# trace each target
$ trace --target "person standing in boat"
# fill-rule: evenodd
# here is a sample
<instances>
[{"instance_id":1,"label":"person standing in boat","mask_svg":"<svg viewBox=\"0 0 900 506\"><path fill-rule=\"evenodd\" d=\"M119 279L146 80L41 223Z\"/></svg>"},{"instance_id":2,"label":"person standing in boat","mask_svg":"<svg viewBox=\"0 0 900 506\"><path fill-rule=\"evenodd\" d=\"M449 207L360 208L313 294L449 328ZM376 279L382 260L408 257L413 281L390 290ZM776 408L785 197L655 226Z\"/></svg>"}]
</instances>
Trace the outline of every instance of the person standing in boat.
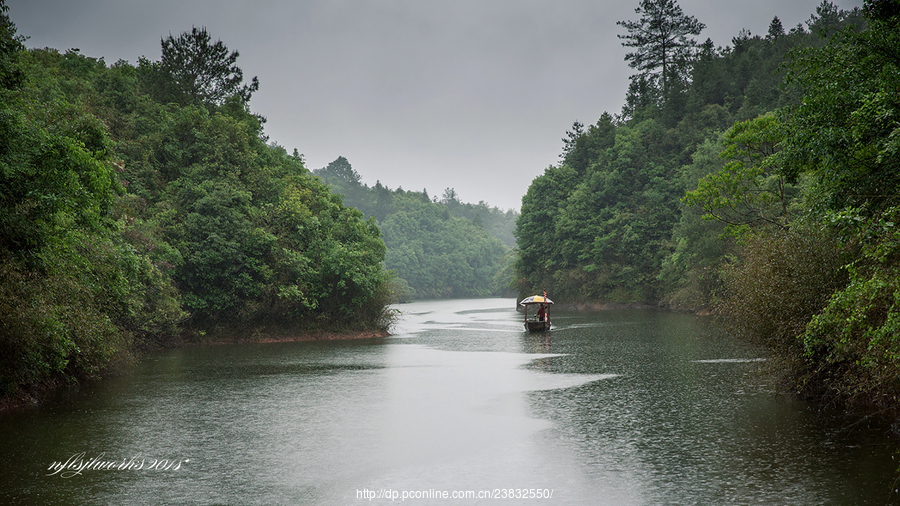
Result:
<instances>
[{"instance_id":1,"label":"person standing in boat","mask_svg":"<svg viewBox=\"0 0 900 506\"><path fill-rule=\"evenodd\" d=\"M538 320L542 322L546 320L546 309L547 305L545 304L541 304L540 306L537 314Z\"/></svg>"}]
</instances>

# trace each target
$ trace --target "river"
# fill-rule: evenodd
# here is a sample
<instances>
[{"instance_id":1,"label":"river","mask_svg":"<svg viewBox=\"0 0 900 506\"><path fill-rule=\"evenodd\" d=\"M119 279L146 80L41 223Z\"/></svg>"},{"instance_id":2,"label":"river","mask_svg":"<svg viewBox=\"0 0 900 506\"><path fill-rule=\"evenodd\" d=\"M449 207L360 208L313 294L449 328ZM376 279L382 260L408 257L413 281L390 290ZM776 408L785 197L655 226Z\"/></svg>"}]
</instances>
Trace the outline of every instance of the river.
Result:
<instances>
[{"instance_id":1,"label":"river","mask_svg":"<svg viewBox=\"0 0 900 506\"><path fill-rule=\"evenodd\" d=\"M884 425L841 419L774 391L764 352L729 337L709 318L656 310L550 311L554 329L548 333L527 334L510 298L418 302L397 307L404 313L389 339L204 346L153 353L126 372L64 393L42 407L0 415L0 453L4 466L0 504L107 504L325 504L439 504L655 505L660 504L895 504L896 445Z\"/></svg>"}]
</instances>

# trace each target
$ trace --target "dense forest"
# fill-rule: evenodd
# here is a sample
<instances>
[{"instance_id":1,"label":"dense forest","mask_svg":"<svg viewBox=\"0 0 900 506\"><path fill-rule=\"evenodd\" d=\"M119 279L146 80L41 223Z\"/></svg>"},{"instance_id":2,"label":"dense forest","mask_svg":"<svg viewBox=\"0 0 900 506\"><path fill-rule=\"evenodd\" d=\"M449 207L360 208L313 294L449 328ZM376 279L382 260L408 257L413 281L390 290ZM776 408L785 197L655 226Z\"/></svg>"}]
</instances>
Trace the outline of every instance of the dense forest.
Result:
<instances>
[{"instance_id":1,"label":"dense forest","mask_svg":"<svg viewBox=\"0 0 900 506\"><path fill-rule=\"evenodd\" d=\"M63 53L51 48L26 50L4 3L0 0L0 398L18 397L37 385L88 377L140 350L184 338L201 339L235 333L383 330L389 323L394 276L384 268L385 246L374 220L347 205L304 166L303 158L267 141L262 118L249 110L247 102L260 85L255 77L246 84L237 61L239 55L201 29L161 39L161 59L108 63L70 50Z\"/></svg>"},{"instance_id":2,"label":"dense forest","mask_svg":"<svg viewBox=\"0 0 900 506\"><path fill-rule=\"evenodd\" d=\"M722 314L732 329L768 347L788 372L787 385L795 392L848 403L892 407L900 397L900 278L898 274L900 149L900 1L867 0L863 8L844 11L824 0L805 24L786 30L776 16L763 36L741 31L726 48L696 39L704 27L701 21L684 13L673 0L641 0L637 20L620 22L625 58L635 71L620 115L605 114L589 127L577 121L564 139L560 162L535 179L524 198L516 233L520 255L515 266L520 294L545 289L559 300L654 304Z\"/></svg>"},{"instance_id":3,"label":"dense forest","mask_svg":"<svg viewBox=\"0 0 900 506\"><path fill-rule=\"evenodd\" d=\"M559 162L533 181L522 201L521 213L461 202L453 188L440 195L367 185L343 156L322 169L308 170L301 155L268 141L264 118L248 108L259 81L245 81L235 52L201 28L161 39L161 58L109 63L71 50L25 49L3 0L0 4L0 397L21 396L34 386L89 376L143 349L224 334L387 328L391 299L498 295L512 287L521 295L547 290L557 301L655 304L722 315L735 331L768 347L787 372L792 391L845 402L889 406L900 397L898 173L900 161L900 1L867 0L863 8L844 11L825 0L804 24L785 29L776 16L764 36L742 31L725 47L697 40L705 26L670 0L639 0L636 20L620 21L625 59L635 71L620 114L605 113L592 125L576 121L564 137Z\"/></svg>"},{"instance_id":4,"label":"dense forest","mask_svg":"<svg viewBox=\"0 0 900 506\"><path fill-rule=\"evenodd\" d=\"M405 300L416 298L478 297L514 294L511 284L515 242L513 231L519 214L512 210L502 211L483 202L472 204L462 202L453 188L446 188L440 199L429 196L426 189L420 192L386 188L378 181L372 188L361 182L361 177L346 158L340 157L325 167L313 171L337 193L342 195L345 205L356 208L375 220L381 230L386 247L385 267L397 273L400 299Z\"/></svg>"}]
</instances>

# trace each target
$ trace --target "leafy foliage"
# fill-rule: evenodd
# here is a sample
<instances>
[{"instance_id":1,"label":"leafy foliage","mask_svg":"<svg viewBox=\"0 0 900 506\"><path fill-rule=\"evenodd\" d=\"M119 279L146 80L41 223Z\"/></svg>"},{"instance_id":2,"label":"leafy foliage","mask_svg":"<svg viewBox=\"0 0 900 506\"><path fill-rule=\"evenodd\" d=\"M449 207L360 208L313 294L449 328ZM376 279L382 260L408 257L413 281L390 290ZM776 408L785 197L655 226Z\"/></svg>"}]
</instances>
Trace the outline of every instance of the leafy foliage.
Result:
<instances>
[{"instance_id":1,"label":"leafy foliage","mask_svg":"<svg viewBox=\"0 0 900 506\"><path fill-rule=\"evenodd\" d=\"M242 103L248 103L253 92L257 91L259 86L258 79L254 76L249 85L243 85L243 71L236 63L240 53L236 51L230 52L221 40L214 42L205 27L199 28L193 26L191 32L185 32L177 37L171 35L161 40L162 56L157 69L170 98L181 104L207 104L217 106L223 105L228 98L235 97Z\"/></svg>"},{"instance_id":2,"label":"leafy foliage","mask_svg":"<svg viewBox=\"0 0 900 506\"><path fill-rule=\"evenodd\" d=\"M483 229L466 219L452 216L444 207L433 203L425 203L413 196L397 204L397 210L386 218L381 227L388 250L385 265L395 270L414 290L417 297L428 298L489 296L498 292L493 279L501 268L507 249L498 239L492 237Z\"/></svg>"},{"instance_id":3,"label":"leafy foliage","mask_svg":"<svg viewBox=\"0 0 900 506\"><path fill-rule=\"evenodd\" d=\"M211 44L204 29L170 40L163 64L142 59L136 68L123 60L110 65L72 50L62 54L52 49L24 51L0 2L0 96L0 389L0 396L17 396L36 385L90 376L144 348L168 344L193 331L301 331L311 329L385 328L390 322L391 275L383 267L385 247L375 223L342 203L340 198L305 169L300 155L288 155L282 147L266 144L261 118L249 112L247 101L257 85L241 86L241 73L222 43Z\"/></svg>"},{"instance_id":4,"label":"leafy foliage","mask_svg":"<svg viewBox=\"0 0 900 506\"><path fill-rule=\"evenodd\" d=\"M790 221L789 208L797 196L796 175L793 179L780 167L779 144L783 136L783 124L772 115L766 115L753 120L737 123L724 134L724 149L719 156L729 160L723 168L700 179L697 189L688 192L683 201L689 206L700 206L706 214L704 218L720 220L733 230L741 231L748 227L756 229L769 226L787 228Z\"/></svg>"},{"instance_id":5,"label":"leafy foliage","mask_svg":"<svg viewBox=\"0 0 900 506\"><path fill-rule=\"evenodd\" d=\"M518 213L488 207L483 201L477 205L462 203L453 188L445 189L441 199L430 199L426 191L420 192L388 189L379 182L371 188L361 182L361 177L346 158L340 157L325 167L313 171L335 191L343 195L345 204L356 208L376 219L383 234L386 247L385 267L396 272L402 287L400 297L406 300L414 298L480 297L508 293L512 274L507 270L505 276L500 273L512 263L511 246L515 244L511 234Z\"/></svg>"},{"instance_id":6,"label":"leafy foliage","mask_svg":"<svg viewBox=\"0 0 900 506\"><path fill-rule=\"evenodd\" d=\"M890 407L900 398L900 344L897 340L897 245L900 107L896 90L900 88L900 13L895 2L867 1L863 10L841 11L825 0L807 22L808 32L799 26L786 32L776 17L763 38L744 31L732 40L733 47L716 49L708 40L689 62L693 79L680 88L661 89L653 76L641 75L632 82L624 113L613 125L610 144L578 122L565 140L561 163L536 179L523 202L523 212L516 231L521 253L517 266L523 291L541 284L560 298L650 302L665 301L676 306L714 309L727 318L735 331L767 346L786 369L792 390L833 400Z\"/></svg>"},{"instance_id":7,"label":"leafy foliage","mask_svg":"<svg viewBox=\"0 0 900 506\"><path fill-rule=\"evenodd\" d=\"M868 209L875 216L883 209L897 205L900 181L900 100L896 92L900 84L900 32L900 17L889 12L882 17L872 17L883 8L880 2L870 2L867 6L870 25L864 30L847 29L836 34L833 43L819 49L795 52L787 79L806 90L803 102L781 110L781 117L785 124L784 161L794 172L807 172L813 176L815 184L811 202L819 214L849 207Z\"/></svg>"},{"instance_id":8,"label":"leafy foliage","mask_svg":"<svg viewBox=\"0 0 900 506\"><path fill-rule=\"evenodd\" d=\"M814 317L800 336L806 361L802 379L808 392L837 400L891 407L900 396L900 367L897 338L897 267L898 171L900 163L897 141L900 130L900 103L896 95L900 65L900 11L894 2L872 2L864 7L870 24L863 30L846 30L835 35L834 43L815 51L801 51L792 64L790 77L808 90L802 103L781 112L789 131L784 142L785 158L796 171L806 173L813 180L807 199L811 217L823 223L859 254L848 265L849 283L832 294L822 312Z\"/></svg>"},{"instance_id":9,"label":"leafy foliage","mask_svg":"<svg viewBox=\"0 0 900 506\"><path fill-rule=\"evenodd\" d=\"M794 47L819 47L825 42L812 32L859 24L858 11L836 11L826 1L809 23L809 32L798 26L787 33L774 18L766 37L752 36L746 30L733 39L733 47L717 48L708 40L696 50L683 48L687 75L666 91L655 77L631 82L659 99L629 102L620 118L605 114L589 128L577 121L566 135L559 164L534 180L525 197L516 230L520 255L516 265L519 294L545 289L564 300L657 303L663 301L709 306L722 282L720 267L737 251L741 234L747 230L765 231L771 226L787 229L802 213L802 193L809 180L806 173L796 170L783 147L787 127L779 113L764 114L797 101L801 95L797 88L781 87L779 68ZM688 24L674 2L642 3L638 11L647 14L644 21L621 23L638 34L651 30L651 7L670 24L701 25L695 20ZM723 222L729 222L732 237L723 240Z\"/></svg>"},{"instance_id":10,"label":"leafy foliage","mask_svg":"<svg viewBox=\"0 0 900 506\"><path fill-rule=\"evenodd\" d=\"M671 197L672 175L660 161L662 150L652 149L665 139L660 125L652 120L629 127L621 126L615 131L614 140L608 138L609 131L597 127L589 131L585 146L611 144L591 166L583 177L570 167L550 168L534 182L523 200L522 215L516 229L520 247L520 293L546 289L561 298L588 299L612 297L622 301L642 301L655 297L652 278L662 261L675 216L675 201ZM605 141L589 139L594 136L605 137Z\"/></svg>"},{"instance_id":11,"label":"leafy foliage","mask_svg":"<svg viewBox=\"0 0 900 506\"><path fill-rule=\"evenodd\" d=\"M50 381L58 377L75 377L96 374L114 357L127 355L133 341L166 332L183 316L173 286L150 259L134 250L123 235L114 211L123 192L117 177L118 163L114 160L113 146L101 121L81 101L69 101L66 92L78 89L68 80L69 76L92 74L95 62L87 60L81 65L65 65L82 58L75 53L49 55L53 61L64 64L59 70L64 77L57 79L33 68L34 61L19 50L3 56L25 76L16 88L1 90L4 98L0 107L0 131L4 140L0 152L0 263L0 355L3 360L0 377L0 395L15 395L21 387Z\"/></svg>"},{"instance_id":12,"label":"leafy foliage","mask_svg":"<svg viewBox=\"0 0 900 506\"><path fill-rule=\"evenodd\" d=\"M868 237L859 255L848 265L849 281L843 289L834 291L823 310L814 316L798 335L802 336L803 355L806 359L800 380L809 393L829 398L859 403L892 406L900 399L900 288L900 232L897 228L898 208L890 208L878 217L857 225L858 237Z\"/></svg>"},{"instance_id":13,"label":"leafy foliage","mask_svg":"<svg viewBox=\"0 0 900 506\"><path fill-rule=\"evenodd\" d=\"M18 53L21 51L23 38L17 35L15 25L10 19L7 13L9 9L5 0L0 0L0 89L6 90L10 90L18 88L24 78L24 73L18 62Z\"/></svg>"}]
</instances>

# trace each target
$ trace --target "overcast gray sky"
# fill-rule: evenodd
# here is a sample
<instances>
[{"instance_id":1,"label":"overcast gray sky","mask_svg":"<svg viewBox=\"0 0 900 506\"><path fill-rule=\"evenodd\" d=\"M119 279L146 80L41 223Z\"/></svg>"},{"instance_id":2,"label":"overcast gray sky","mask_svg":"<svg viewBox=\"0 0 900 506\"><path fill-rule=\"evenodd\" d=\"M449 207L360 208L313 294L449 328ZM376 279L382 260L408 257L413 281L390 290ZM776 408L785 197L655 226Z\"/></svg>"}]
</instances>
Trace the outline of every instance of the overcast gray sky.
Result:
<instances>
[{"instance_id":1,"label":"overcast gray sky","mask_svg":"<svg viewBox=\"0 0 900 506\"><path fill-rule=\"evenodd\" d=\"M202 26L241 56L238 61L246 80L258 75L261 87L251 100L251 110L268 118L265 130L273 142L304 154L309 169L321 168L339 156L345 156L367 184L417 190L440 196L445 188L454 187L462 201L518 210L527 187L546 167L557 162L565 133L575 120L593 124L603 112L620 113L631 70L624 61L625 50L616 35L625 33L616 21L639 19L634 10L639 0L199 0L8 0L9 14L29 47L79 48L84 56L103 57L109 65L122 58L134 64L141 55L158 61L161 37ZM808 20L822 0L678 0L684 12L707 24L699 39L711 38L717 46L727 46L742 28L764 36L773 17L778 16L786 30ZM842 10L862 5L862 0L833 0Z\"/></svg>"}]
</instances>

